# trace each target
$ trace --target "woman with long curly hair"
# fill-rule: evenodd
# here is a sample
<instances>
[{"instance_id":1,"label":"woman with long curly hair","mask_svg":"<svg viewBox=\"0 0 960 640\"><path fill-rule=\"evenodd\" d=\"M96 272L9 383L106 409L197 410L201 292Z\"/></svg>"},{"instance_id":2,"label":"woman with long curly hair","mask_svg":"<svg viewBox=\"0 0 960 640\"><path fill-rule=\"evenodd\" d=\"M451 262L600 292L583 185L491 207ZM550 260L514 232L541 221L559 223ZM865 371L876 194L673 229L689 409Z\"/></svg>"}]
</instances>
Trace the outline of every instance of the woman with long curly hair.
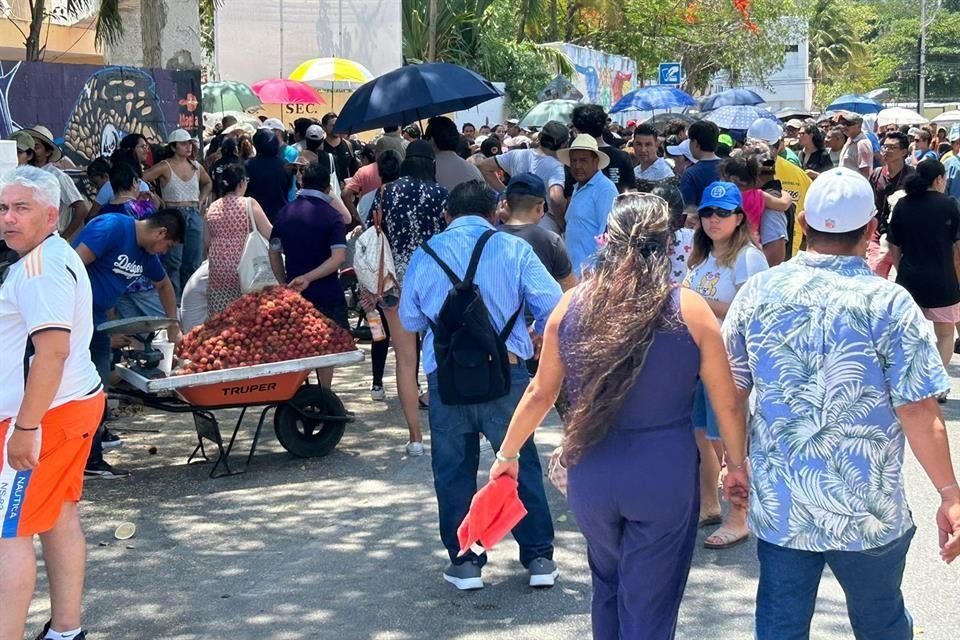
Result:
<instances>
[{"instance_id":1,"label":"woman with long curly hair","mask_svg":"<svg viewBox=\"0 0 960 640\"><path fill-rule=\"evenodd\" d=\"M748 489L745 469L745 415L737 397L718 323L706 302L697 293L672 285L670 248L674 241L670 210L665 200L651 194L629 193L617 197L594 269L587 272L581 284L566 293L547 323L539 370L516 409L490 477L517 476L518 463L511 460L547 414L563 385L572 404L565 418L564 457L568 470L568 502L586 539L594 589L592 607L593 636L598 639L638 638L665 640L674 638L678 612L693 554L699 511L698 453L691 421L693 392L700 378L718 400L715 407L731 465L725 484L731 499L745 504Z\"/></svg>"}]
</instances>

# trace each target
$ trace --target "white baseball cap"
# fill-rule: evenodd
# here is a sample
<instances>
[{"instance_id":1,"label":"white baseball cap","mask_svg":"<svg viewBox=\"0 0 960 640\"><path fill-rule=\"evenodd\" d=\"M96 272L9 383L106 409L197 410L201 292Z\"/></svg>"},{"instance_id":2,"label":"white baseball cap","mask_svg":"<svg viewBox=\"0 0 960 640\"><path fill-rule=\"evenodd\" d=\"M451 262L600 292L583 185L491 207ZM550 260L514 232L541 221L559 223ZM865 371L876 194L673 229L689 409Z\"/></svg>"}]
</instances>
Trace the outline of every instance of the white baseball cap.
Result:
<instances>
[{"instance_id":1,"label":"white baseball cap","mask_svg":"<svg viewBox=\"0 0 960 640\"><path fill-rule=\"evenodd\" d=\"M193 139L189 132L183 129L176 129L169 134L168 139L168 144L171 144L185 142L189 142Z\"/></svg>"},{"instance_id":2,"label":"white baseball cap","mask_svg":"<svg viewBox=\"0 0 960 640\"><path fill-rule=\"evenodd\" d=\"M806 194L804 215L808 225L815 230L827 233L843 233L864 227L874 216L876 212L873 188L863 175L848 168L838 167L822 173L813 182Z\"/></svg>"},{"instance_id":3,"label":"white baseball cap","mask_svg":"<svg viewBox=\"0 0 960 640\"><path fill-rule=\"evenodd\" d=\"M779 124L773 120L765 118L759 118L752 123L748 129L746 135L746 139L760 140L768 143L775 144L783 138L783 131Z\"/></svg>"},{"instance_id":4,"label":"white baseball cap","mask_svg":"<svg viewBox=\"0 0 960 640\"><path fill-rule=\"evenodd\" d=\"M273 129L275 130L286 131L286 127L280 119L276 118L269 118L262 123L261 128Z\"/></svg>"},{"instance_id":5,"label":"white baseball cap","mask_svg":"<svg viewBox=\"0 0 960 640\"><path fill-rule=\"evenodd\" d=\"M670 145L666 146L666 153L672 156L684 156L690 163L695 163L698 161L694 158L690 147L690 143L689 139L684 139L679 145L671 146Z\"/></svg>"}]
</instances>

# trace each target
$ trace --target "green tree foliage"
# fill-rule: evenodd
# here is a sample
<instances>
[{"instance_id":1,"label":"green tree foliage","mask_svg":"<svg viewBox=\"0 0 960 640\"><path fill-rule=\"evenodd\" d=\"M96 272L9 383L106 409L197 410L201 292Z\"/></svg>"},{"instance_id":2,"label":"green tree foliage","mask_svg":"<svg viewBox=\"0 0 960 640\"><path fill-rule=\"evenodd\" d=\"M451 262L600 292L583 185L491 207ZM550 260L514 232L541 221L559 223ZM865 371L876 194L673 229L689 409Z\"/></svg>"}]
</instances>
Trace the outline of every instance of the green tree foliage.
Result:
<instances>
[{"instance_id":1,"label":"green tree foliage","mask_svg":"<svg viewBox=\"0 0 960 640\"><path fill-rule=\"evenodd\" d=\"M891 89L891 100L908 102L916 98L917 91L920 20L920 5L918 0L812 0L807 13L811 26L810 67L815 83L815 103L821 106L828 104L837 96L847 93L860 93L883 87ZM928 17L932 16L927 34L926 92L929 99L960 100L960 0L943 0L938 7L936 0L927 0Z\"/></svg>"},{"instance_id":2,"label":"green tree foliage","mask_svg":"<svg viewBox=\"0 0 960 640\"><path fill-rule=\"evenodd\" d=\"M85 15L96 6L95 23L95 46L116 45L123 38L123 24L120 14L120 0L69 0L56 10L49 7L47 0L29 0L28 4L31 16L27 32L19 31L24 38L26 61L43 61L44 49L41 45L41 34L44 24L51 18L77 19ZM14 26L19 30L19 26L13 21Z\"/></svg>"},{"instance_id":3,"label":"green tree foliage","mask_svg":"<svg viewBox=\"0 0 960 640\"><path fill-rule=\"evenodd\" d=\"M537 0L438 0L436 60L456 63L473 69L491 80L504 82L511 100L510 111L520 115L536 103L536 94L558 73L572 73L572 66L559 50L543 46L527 35L539 35L545 16L544 9L549 3L540 5ZM428 42L428 3L421 0L403 0L403 54L407 62L422 62L427 58ZM521 7L528 12L525 19L518 20L518 11Z\"/></svg>"}]
</instances>

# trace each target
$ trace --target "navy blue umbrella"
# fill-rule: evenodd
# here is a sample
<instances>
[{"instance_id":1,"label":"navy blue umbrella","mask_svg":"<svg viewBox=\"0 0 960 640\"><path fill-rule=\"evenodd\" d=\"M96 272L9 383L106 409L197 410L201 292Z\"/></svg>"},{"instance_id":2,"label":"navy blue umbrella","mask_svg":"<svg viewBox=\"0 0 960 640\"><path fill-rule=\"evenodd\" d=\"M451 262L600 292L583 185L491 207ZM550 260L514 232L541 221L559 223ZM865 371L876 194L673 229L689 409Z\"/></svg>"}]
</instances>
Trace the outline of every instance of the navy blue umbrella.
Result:
<instances>
[{"instance_id":1,"label":"navy blue umbrella","mask_svg":"<svg viewBox=\"0 0 960 640\"><path fill-rule=\"evenodd\" d=\"M723 106L753 106L765 103L765 99L754 91L747 89L736 88L730 89L705 97L701 102L701 111L705 112L713 110Z\"/></svg>"},{"instance_id":2,"label":"navy blue umbrella","mask_svg":"<svg viewBox=\"0 0 960 640\"><path fill-rule=\"evenodd\" d=\"M827 107L826 111L849 111L861 114L879 113L884 108L881 104L874 100L866 96L857 94L848 94L838 98Z\"/></svg>"},{"instance_id":3,"label":"navy blue umbrella","mask_svg":"<svg viewBox=\"0 0 960 640\"><path fill-rule=\"evenodd\" d=\"M400 126L435 116L467 109L503 95L501 91L480 75L464 67L447 63L430 63L405 66L369 81L354 92L343 107L335 126L335 132L348 134L392 126Z\"/></svg>"},{"instance_id":4,"label":"navy blue umbrella","mask_svg":"<svg viewBox=\"0 0 960 640\"><path fill-rule=\"evenodd\" d=\"M688 94L674 87L654 85L639 88L624 95L610 110L610 114L631 110L648 111L692 106L696 106L696 100Z\"/></svg>"}]
</instances>

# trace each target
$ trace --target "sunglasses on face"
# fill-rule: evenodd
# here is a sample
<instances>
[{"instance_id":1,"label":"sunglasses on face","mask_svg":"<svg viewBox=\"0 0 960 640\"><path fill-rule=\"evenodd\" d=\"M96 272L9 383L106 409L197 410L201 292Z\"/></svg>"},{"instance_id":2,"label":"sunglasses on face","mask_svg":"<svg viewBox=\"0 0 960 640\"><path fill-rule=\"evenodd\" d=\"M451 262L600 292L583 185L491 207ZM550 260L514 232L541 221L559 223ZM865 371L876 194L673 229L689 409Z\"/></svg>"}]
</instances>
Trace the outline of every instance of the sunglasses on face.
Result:
<instances>
[{"instance_id":1,"label":"sunglasses on face","mask_svg":"<svg viewBox=\"0 0 960 640\"><path fill-rule=\"evenodd\" d=\"M712 207L701 209L697 212L700 218L709 218L716 215L720 218L727 218L739 213L737 210L725 210Z\"/></svg>"}]
</instances>

